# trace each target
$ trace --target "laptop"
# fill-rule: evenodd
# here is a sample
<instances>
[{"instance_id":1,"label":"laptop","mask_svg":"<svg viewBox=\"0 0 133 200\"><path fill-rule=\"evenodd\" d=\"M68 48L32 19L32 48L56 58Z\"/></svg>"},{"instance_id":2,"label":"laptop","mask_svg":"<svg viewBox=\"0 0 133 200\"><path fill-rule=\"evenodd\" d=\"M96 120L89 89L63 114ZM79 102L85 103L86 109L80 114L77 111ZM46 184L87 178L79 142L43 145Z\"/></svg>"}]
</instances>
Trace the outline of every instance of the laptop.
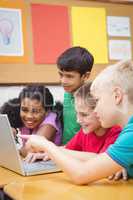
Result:
<instances>
[{"instance_id":1,"label":"laptop","mask_svg":"<svg viewBox=\"0 0 133 200\"><path fill-rule=\"evenodd\" d=\"M19 151L12 132L12 129L9 122L8 118L6 114L0 114L0 166L4 167L15 172L20 174L24 176L34 175L48 173L57 172L61 171L56 165L53 161L49 160L50 161L39 161L32 163L27 163L23 161L19 153Z\"/></svg>"}]
</instances>

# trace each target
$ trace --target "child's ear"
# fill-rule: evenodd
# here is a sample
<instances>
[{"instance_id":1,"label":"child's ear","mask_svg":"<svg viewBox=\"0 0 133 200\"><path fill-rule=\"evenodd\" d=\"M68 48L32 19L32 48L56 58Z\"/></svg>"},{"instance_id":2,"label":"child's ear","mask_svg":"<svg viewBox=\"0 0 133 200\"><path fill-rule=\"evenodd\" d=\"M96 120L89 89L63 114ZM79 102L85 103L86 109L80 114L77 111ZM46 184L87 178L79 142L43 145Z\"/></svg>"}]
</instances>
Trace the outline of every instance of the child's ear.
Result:
<instances>
[{"instance_id":1,"label":"child's ear","mask_svg":"<svg viewBox=\"0 0 133 200\"><path fill-rule=\"evenodd\" d=\"M88 80L90 76L90 72L87 72L82 76L84 80L84 82L88 81Z\"/></svg>"},{"instance_id":2,"label":"child's ear","mask_svg":"<svg viewBox=\"0 0 133 200\"><path fill-rule=\"evenodd\" d=\"M120 87L116 87L114 90L114 96L116 104L117 105L119 105L121 102L123 98L123 92L121 88Z\"/></svg>"}]
</instances>

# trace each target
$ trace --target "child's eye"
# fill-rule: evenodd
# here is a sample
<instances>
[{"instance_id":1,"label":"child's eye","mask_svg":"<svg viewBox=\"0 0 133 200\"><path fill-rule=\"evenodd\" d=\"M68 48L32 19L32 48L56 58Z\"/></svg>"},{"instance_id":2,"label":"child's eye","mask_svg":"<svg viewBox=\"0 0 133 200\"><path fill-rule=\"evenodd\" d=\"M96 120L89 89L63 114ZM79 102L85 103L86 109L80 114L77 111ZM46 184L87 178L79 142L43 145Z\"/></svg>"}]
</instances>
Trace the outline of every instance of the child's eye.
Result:
<instances>
[{"instance_id":1,"label":"child's eye","mask_svg":"<svg viewBox=\"0 0 133 200\"><path fill-rule=\"evenodd\" d=\"M24 107L21 107L21 110L24 112L28 112L28 109Z\"/></svg>"},{"instance_id":2,"label":"child's eye","mask_svg":"<svg viewBox=\"0 0 133 200\"><path fill-rule=\"evenodd\" d=\"M81 113L79 114L83 117L90 117L92 113L92 112L88 113Z\"/></svg>"},{"instance_id":3,"label":"child's eye","mask_svg":"<svg viewBox=\"0 0 133 200\"><path fill-rule=\"evenodd\" d=\"M82 112L82 117L86 117L90 115L88 114L83 114Z\"/></svg>"},{"instance_id":4,"label":"child's eye","mask_svg":"<svg viewBox=\"0 0 133 200\"><path fill-rule=\"evenodd\" d=\"M40 112L40 110L34 109L32 109L32 113L35 114L41 113Z\"/></svg>"},{"instance_id":5,"label":"child's eye","mask_svg":"<svg viewBox=\"0 0 133 200\"><path fill-rule=\"evenodd\" d=\"M73 77L73 75L67 75L67 78L72 79Z\"/></svg>"}]
</instances>

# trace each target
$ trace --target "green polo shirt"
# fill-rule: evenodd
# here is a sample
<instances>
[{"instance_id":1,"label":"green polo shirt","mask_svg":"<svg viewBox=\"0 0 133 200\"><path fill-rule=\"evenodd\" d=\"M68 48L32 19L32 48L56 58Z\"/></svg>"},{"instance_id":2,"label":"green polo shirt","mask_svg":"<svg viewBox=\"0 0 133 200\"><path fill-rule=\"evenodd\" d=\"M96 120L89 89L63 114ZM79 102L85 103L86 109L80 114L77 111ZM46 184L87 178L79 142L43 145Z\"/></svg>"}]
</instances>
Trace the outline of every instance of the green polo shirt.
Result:
<instances>
[{"instance_id":1,"label":"green polo shirt","mask_svg":"<svg viewBox=\"0 0 133 200\"><path fill-rule=\"evenodd\" d=\"M64 96L63 111L63 115L64 127L62 139L62 143L65 144L79 131L80 127L80 126L77 122L76 113L74 103L74 96L70 93L65 93Z\"/></svg>"}]
</instances>

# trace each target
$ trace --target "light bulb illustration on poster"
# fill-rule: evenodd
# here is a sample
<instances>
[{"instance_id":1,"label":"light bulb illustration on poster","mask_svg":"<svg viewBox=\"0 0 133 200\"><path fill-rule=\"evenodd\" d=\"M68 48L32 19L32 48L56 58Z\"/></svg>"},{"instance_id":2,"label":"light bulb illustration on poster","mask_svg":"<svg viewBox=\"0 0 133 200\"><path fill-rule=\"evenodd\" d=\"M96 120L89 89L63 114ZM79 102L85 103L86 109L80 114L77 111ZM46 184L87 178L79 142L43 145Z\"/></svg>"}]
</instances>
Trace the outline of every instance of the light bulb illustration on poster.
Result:
<instances>
[{"instance_id":1,"label":"light bulb illustration on poster","mask_svg":"<svg viewBox=\"0 0 133 200\"><path fill-rule=\"evenodd\" d=\"M23 56L24 52L23 45L23 41L22 26L21 11L22 10L18 9L0 8L0 56Z\"/></svg>"}]
</instances>

